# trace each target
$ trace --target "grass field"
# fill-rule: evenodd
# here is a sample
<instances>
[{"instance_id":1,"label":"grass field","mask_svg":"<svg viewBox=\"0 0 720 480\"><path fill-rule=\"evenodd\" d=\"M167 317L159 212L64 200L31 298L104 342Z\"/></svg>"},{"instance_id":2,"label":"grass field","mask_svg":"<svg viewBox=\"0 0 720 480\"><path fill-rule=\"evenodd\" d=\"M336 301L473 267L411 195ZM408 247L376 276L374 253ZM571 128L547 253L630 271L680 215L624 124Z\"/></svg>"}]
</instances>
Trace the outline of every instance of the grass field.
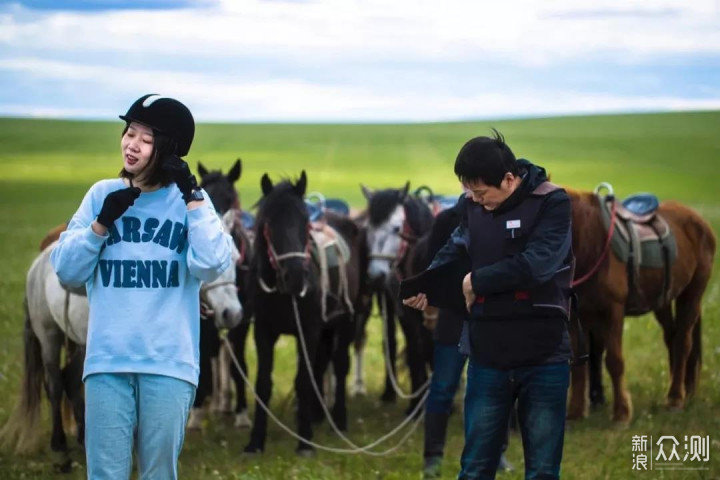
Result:
<instances>
[{"instance_id":1,"label":"grass field","mask_svg":"<svg viewBox=\"0 0 720 480\"><path fill-rule=\"evenodd\" d=\"M686 203L700 212L720 235L720 112L699 113L582 117L489 122L404 125L199 125L189 161L193 169L200 160L206 167L227 169L238 156L243 159L243 173L237 187L247 208L259 197L261 174L297 176L303 167L308 173L309 191L318 190L362 206L361 182L371 187L399 187L410 179L412 188L427 183L437 192L456 193L460 190L451 170L457 150L472 136L487 134L492 125L504 133L514 152L546 167L556 183L588 190L603 180L612 183L619 197L643 190ZM595 411L585 420L568 427L562 476L572 479L665 478L720 478L720 254L715 261L713 278L705 295L703 315L703 364L699 390L684 412L668 412L663 405L668 382L666 353L660 328L651 316L626 320L624 346L628 387L633 397L635 416L628 429L616 429L609 419L609 409ZM115 176L121 165L119 150L121 123L0 119L0 186L3 207L0 212L0 423L5 423L16 399L21 375L24 276L46 231L71 216L88 187L98 179ZM323 453L310 460L294 456L295 441L271 424L265 454L247 459L239 455L248 438L248 432L234 430L224 418L212 418L202 433L189 432L181 459L181 479L420 479L422 436L419 431L397 452L388 457L345 456ZM383 407L378 401L383 375L379 321L374 319L366 363L369 396L350 400L350 436L360 444L376 439L401 420L405 402ZM708 467L704 470L632 472L632 435L662 436L710 435L712 443L709 463L684 465ZM83 453L76 448L72 453L78 464L71 475L54 474L49 446L49 420L43 422L44 450L26 457L0 451L0 479L62 478L77 479L85 477ZM294 425L291 393L295 353L295 343L286 337L277 345L272 406L288 424ZM455 478L462 443L461 415L452 416L443 478ZM512 434L508 456L518 469L500 478L522 479L522 449L519 435ZM316 442L341 446L325 423L316 430ZM249 345L250 369L254 376L254 349Z\"/></svg>"}]
</instances>

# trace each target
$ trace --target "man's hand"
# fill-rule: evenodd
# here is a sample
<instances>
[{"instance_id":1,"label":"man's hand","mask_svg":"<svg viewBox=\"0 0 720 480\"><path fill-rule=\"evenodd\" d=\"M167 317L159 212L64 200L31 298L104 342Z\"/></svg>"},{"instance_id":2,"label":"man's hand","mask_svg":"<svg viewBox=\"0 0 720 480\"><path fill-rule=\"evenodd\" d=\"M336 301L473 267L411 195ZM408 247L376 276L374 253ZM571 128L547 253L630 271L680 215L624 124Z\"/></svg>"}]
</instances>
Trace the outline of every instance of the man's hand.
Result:
<instances>
[{"instance_id":1,"label":"man's hand","mask_svg":"<svg viewBox=\"0 0 720 480\"><path fill-rule=\"evenodd\" d=\"M423 311L427 308L428 304L427 298L424 293L418 293L417 295L404 299L403 300L403 304L409 307L419 310Z\"/></svg>"},{"instance_id":2,"label":"man's hand","mask_svg":"<svg viewBox=\"0 0 720 480\"><path fill-rule=\"evenodd\" d=\"M471 277L472 271L464 277L462 284L463 294L465 298L466 307L469 312L472 305L476 300L476 296L474 292L472 286Z\"/></svg>"},{"instance_id":3,"label":"man's hand","mask_svg":"<svg viewBox=\"0 0 720 480\"><path fill-rule=\"evenodd\" d=\"M140 188L136 187L129 187L123 189L117 190L108 194L104 200L101 210L97 217L97 222L101 225L109 229L114 223L134 202L139 196L141 192Z\"/></svg>"},{"instance_id":4,"label":"man's hand","mask_svg":"<svg viewBox=\"0 0 720 480\"><path fill-rule=\"evenodd\" d=\"M190 200L190 196L195 188L197 187L197 182L195 177L191 172L187 163L178 156L176 155L169 155L164 158L161 166L163 170L169 171L171 175L187 204Z\"/></svg>"}]
</instances>

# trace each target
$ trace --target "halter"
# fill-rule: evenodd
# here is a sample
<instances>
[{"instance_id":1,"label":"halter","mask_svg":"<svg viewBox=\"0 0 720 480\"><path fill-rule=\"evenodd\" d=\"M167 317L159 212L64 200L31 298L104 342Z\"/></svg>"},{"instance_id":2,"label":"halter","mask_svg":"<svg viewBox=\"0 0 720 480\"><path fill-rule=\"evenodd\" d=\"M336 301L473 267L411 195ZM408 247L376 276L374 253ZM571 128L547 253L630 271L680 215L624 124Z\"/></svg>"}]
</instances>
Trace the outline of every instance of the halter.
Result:
<instances>
[{"instance_id":1,"label":"halter","mask_svg":"<svg viewBox=\"0 0 720 480\"><path fill-rule=\"evenodd\" d=\"M402 231L400 232L392 232L392 234L399 236L401 240L400 246L396 254L387 254L377 253L379 254L371 253L369 256L370 259L386 260L390 262L391 269L395 270L402 262L407 254L409 245L414 243L418 240L406 218L403 222Z\"/></svg>"},{"instance_id":2,"label":"halter","mask_svg":"<svg viewBox=\"0 0 720 480\"><path fill-rule=\"evenodd\" d=\"M312 228L310 223L307 224L307 228L308 234L305 249L301 253L300 251L288 252L278 255L271 241L270 236L269 224L265 222L263 229L263 234L267 244L267 254L272 268L276 273L276 278L278 270L282 272L282 268L280 262L292 258L302 258L306 267L310 261L311 239L309 233ZM262 289L267 293L272 293L277 292L277 287L269 287L259 274L258 281ZM307 282L299 296L304 297L308 289Z\"/></svg>"}]
</instances>

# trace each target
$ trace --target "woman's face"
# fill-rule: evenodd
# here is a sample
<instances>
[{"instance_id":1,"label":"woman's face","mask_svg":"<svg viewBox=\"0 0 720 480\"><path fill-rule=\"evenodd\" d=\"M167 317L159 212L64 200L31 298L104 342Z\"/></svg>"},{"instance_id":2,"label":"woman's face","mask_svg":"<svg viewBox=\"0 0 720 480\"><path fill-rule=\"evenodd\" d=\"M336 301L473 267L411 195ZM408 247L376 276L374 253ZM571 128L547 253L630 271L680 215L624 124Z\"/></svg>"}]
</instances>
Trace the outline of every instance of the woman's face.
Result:
<instances>
[{"instance_id":1,"label":"woman's face","mask_svg":"<svg viewBox=\"0 0 720 480\"><path fill-rule=\"evenodd\" d=\"M150 163L153 154L154 138L153 132L150 128L135 122L131 122L121 140L121 148L123 156L124 168L127 172L132 174L136 178L143 172Z\"/></svg>"}]
</instances>

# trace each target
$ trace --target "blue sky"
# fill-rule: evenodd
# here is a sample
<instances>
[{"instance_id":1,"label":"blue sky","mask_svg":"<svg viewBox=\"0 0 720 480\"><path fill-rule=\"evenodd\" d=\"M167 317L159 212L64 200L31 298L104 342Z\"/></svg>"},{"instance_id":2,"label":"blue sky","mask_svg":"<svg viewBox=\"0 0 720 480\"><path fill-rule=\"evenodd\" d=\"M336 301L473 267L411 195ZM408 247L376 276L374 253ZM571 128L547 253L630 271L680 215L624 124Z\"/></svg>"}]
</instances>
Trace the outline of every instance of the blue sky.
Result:
<instances>
[{"instance_id":1,"label":"blue sky","mask_svg":"<svg viewBox=\"0 0 720 480\"><path fill-rule=\"evenodd\" d=\"M80 1L27 0L0 3L0 116L26 116L113 119L141 94L153 92L178 98L189 106L199 121L436 121L590 113L720 109L720 2L713 0L593 0L511 0L488 2L452 0L154 0L100 0Z\"/></svg>"}]
</instances>

